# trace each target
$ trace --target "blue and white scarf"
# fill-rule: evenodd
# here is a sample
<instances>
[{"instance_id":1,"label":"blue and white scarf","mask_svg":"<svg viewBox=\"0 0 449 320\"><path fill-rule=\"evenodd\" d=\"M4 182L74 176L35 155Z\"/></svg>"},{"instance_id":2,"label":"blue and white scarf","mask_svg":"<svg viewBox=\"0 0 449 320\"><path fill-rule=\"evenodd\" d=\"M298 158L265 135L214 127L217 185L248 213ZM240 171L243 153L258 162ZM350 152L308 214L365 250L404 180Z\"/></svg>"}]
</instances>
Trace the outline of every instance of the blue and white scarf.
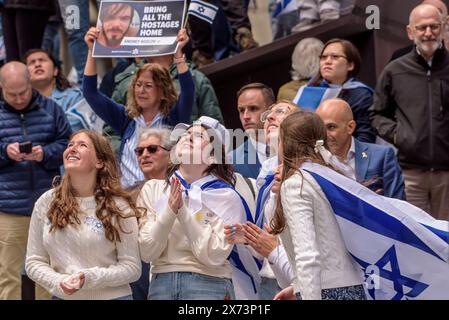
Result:
<instances>
[{"instance_id":1,"label":"blue and white scarf","mask_svg":"<svg viewBox=\"0 0 449 320\"><path fill-rule=\"evenodd\" d=\"M227 224L244 223L247 221L254 222L248 206L243 198L232 186L212 175L207 176L190 184L187 183L180 172L176 171L174 175L178 178L182 185L183 197L186 205L193 215L201 210L204 205L206 207L219 217ZM245 245L236 244L233 248L228 258L233 268L232 275L233 283L237 299L258 299L258 290L260 282L259 272L262 266L262 262L254 257ZM158 200L155 206L156 211L166 205L168 198L165 196ZM242 202L228 201L235 197L236 193Z\"/></svg>"},{"instance_id":2,"label":"blue and white scarf","mask_svg":"<svg viewBox=\"0 0 449 320\"><path fill-rule=\"evenodd\" d=\"M306 85L301 87L298 91L293 101L294 103L298 105L305 110L314 111L317 109L321 102L330 99L339 97L342 90L361 88L364 88L368 90L372 93L375 92L370 87L358 81L354 78L351 78L342 85L337 85L331 84L324 80L320 82L319 86L314 86Z\"/></svg>"}]
</instances>

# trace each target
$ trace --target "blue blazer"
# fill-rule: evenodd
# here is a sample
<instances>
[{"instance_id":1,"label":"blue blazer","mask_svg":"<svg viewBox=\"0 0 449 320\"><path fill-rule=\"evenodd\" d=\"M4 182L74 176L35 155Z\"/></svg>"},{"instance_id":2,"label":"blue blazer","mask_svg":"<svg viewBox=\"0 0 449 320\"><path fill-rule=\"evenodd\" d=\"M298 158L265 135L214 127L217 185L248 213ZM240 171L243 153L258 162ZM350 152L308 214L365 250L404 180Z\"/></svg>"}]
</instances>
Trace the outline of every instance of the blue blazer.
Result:
<instances>
[{"instance_id":1,"label":"blue blazer","mask_svg":"<svg viewBox=\"0 0 449 320\"><path fill-rule=\"evenodd\" d=\"M248 139L232 152L232 157L235 171L239 173L244 177L253 178L256 180L261 168L261 164L258 158L257 153L253 146ZM253 164L250 164L250 159ZM255 164L254 162L255 157Z\"/></svg>"},{"instance_id":2,"label":"blue blazer","mask_svg":"<svg viewBox=\"0 0 449 320\"><path fill-rule=\"evenodd\" d=\"M405 193L404 180L402 176L402 173L393 149L387 146L361 142L354 138L355 144L355 169L357 182L366 182L372 179L377 180L368 187L374 191L380 189L384 190L383 191L382 195L393 198L405 200Z\"/></svg>"}]
</instances>

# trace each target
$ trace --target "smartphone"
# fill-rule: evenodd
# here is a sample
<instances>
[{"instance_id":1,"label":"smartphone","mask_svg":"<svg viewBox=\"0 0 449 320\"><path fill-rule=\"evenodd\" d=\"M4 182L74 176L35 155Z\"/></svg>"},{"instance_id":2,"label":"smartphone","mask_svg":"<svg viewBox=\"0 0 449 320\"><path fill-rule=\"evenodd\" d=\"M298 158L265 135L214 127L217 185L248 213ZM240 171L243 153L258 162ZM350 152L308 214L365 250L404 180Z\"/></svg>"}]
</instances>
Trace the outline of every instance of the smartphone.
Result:
<instances>
[{"instance_id":1,"label":"smartphone","mask_svg":"<svg viewBox=\"0 0 449 320\"><path fill-rule=\"evenodd\" d=\"M32 152L32 142L28 141L27 142L23 142L19 144L19 151L22 153L26 153L28 154Z\"/></svg>"}]
</instances>

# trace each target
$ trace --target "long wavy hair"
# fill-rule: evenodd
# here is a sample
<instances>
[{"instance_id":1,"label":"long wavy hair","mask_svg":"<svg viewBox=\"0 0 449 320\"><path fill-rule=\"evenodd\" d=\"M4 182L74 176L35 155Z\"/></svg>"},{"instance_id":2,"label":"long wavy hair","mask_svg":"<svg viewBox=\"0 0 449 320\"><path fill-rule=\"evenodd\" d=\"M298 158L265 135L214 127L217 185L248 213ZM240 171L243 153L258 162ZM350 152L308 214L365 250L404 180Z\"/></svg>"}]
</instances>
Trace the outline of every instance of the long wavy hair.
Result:
<instances>
[{"instance_id":1,"label":"long wavy hair","mask_svg":"<svg viewBox=\"0 0 449 320\"><path fill-rule=\"evenodd\" d=\"M281 124L280 129L280 138L282 149L281 162L283 166L281 185L297 171L302 175L298 168L306 161L311 161L328 167L319 153L315 153L315 145L317 140L323 140L325 149L327 146L327 135L325 126L320 117L313 112L301 112L294 113L286 117ZM286 221L283 211L280 190L278 192L276 209L274 216L270 223L273 230L272 233L277 234L281 233L285 229ZM298 190L298 196L300 196L302 190Z\"/></svg>"},{"instance_id":2,"label":"long wavy hair","mask_svg":"<svg viewBox=\"0 0 449 320\"><path fill-rule=\"evenodd\" d=\"M177 101L177 96L176 91L168 70L159 64L155 63L146 63L139 68L132 79L128 87L127 100L127 105L126 105L128 116L131 118L139 117L142 113L142 108L137 104L134 91L135 85L141 74L148 71L152 76L154 84L162 91L162 97L159 110L163 116L168 116L169 113L172 107Z\"/></svg>"},{"instance_id":3,"label":"long wavy hair","mask_svg":"<svg viewBox=\"0 0 449 320\"><path fill-rule=\"evenodd\" d=\"M105 230L105 236L110 242L121 241L120 232L127 233L122 227L119 220L132 217L140 218L145 213L145 209L136 207L135 202L130 193L123 190L120 184L120 176L116 158L109 142L106 138L93 131L84 129L72 134L70 141L77 135L83 133L87 135L93 144L97 158L103 162L103 167L97 171L97 176L96 187L94 193L96 204L96 216L102 223ZM64 228L68 225L79 225L81 222L79 218L80 210L71 181L70 174L66 173L60 181L59 185L55 186L54 192L54 196L47 214L51 224L50 232ZM123 199L129 206L134 214L132 215L127 215L117 206L116 201L117 198Z\"/></svg>"}]
</instances>

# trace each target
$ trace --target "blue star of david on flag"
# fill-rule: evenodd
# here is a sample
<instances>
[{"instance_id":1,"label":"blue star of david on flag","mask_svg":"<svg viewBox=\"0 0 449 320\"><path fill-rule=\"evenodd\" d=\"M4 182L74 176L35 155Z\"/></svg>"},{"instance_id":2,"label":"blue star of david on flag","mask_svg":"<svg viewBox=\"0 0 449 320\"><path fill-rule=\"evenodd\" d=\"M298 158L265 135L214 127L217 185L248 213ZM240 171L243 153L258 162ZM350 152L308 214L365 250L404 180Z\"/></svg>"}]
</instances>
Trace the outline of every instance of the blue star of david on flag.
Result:
<instances>
[{"instance_id":1,"label":"blue star of david on flag","mask_svg":"<svg viewBox=\"0 0 449 320\"><path fill-rule=\"evenodd\" d=\"M354 265L360 269L361 275L361 281L365 280L365 289L368 299L385 300L410 299L408 300L449 299L449 222L435 219L422 210L404 201L384 197L377 194L353 180L342 175L327 167L311 163L304 163L301 168L312 176L320 186L331 206L339 226L344 242L349 254L353 257Z\"/></svg>"},{"instance_id":2,"label":"blue star of david on flag","mask_svg":"<svg viewBox=\"0 0 449 320\"><path fill-rule=\"evenodd\" d=\"M429 285L402 275L401 274L396 252L395 246L392 246L377 262L372 265L354 256L353 257L367 275L368 281L374 279L371 277L376 276L391 281L396 292L396 293L390 300L401 300L404 298L417 298ZM367 289L368 293L372 299L376 299L376 289L379 289L379 281L374 280L374 284L369 285ZM404 287L412 288L406 293L404 293ZM378 275L366 271L378 271ZM373 265L377 268L372 268ZM390 270L387 270L389 266Z\"/></svg>"}]
</instances>

